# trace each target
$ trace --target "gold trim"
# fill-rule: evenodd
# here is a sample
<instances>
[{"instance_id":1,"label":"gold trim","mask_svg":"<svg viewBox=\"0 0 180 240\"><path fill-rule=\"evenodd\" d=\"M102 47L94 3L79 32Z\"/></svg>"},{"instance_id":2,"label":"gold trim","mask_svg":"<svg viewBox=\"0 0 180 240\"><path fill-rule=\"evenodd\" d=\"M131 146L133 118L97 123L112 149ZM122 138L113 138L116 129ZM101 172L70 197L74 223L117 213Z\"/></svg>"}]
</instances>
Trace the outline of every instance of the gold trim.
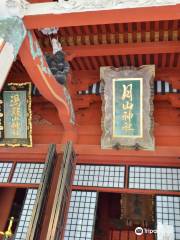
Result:
<instances>
[{"instance_id":1,"label":"gold trim","mask_svg":"<svg viewBox=\"0 0 180 240\"><path fill-rule=\"evenodd\" d=\"M23 143L14 143L16 144L6 142L2 143L0 143L0 146L4 146L17 147L32 147L32 114L31 105L32 101L31 96L31 84L30 82L27 82L23 83L8 83L7 86L16 86L20 87L23 86L27 86L29 85L27 93L27 112L28 110L27 115L27 139L29 138L30 143L29 144ZM16 90L19 91L19 90L20 89ZM3 140L6 141L6 139ZM12 140L13 142L13 139Z\"/></svg>"},{"instance_id":2,"label":"gold trim","mask_svg":"<svg viewBox=\"0 0 180 240\"><path fill-rule=\"evenodd\" d=\"M7 239L12 237L13 235L12 230L12 226L14 222L14 217L11 217L9 222L8 229L4 232L0 231L0 235L3 235L6 239L7 237Z\"/></svg>"},{"instance_id":3,"label":"gold trim","mask_svg":"<svg viewBox=\"0 0 180 240\"><path fill-rule=\"evenodd\" d=\"M15 90L4 90L3 93L3 97L4 95L4 94L8 93L12 94L10 93L14 93L16 92L17 94L22 92L21 90L17 89ZM7 134L6 130L8 129L7 122L8 121L4 121L4 135L8 135ZM26 120L26 138L28 138L28 123ZM4 116L6 116L7 112L5 108L5 103L4 105ZM27 100L27 96L26 92L28 91L25 91L25 94ZM28 106L26 106L26 111L28 111ZM22 139L21 137L17 137L17 139ZM14 139L13 137L12 139Z\"/></svg>"},{"instance_id":4,"label":"gold trim","mask_svg":"<svg viewBox=\"0 0 180 240\"><path fill-rule=\"evenodd\" d=\"M112 79L112 83L113 97L113 120L112 118L113 124L113 132L112 137L117 138L123 137L126 138L142 138L143 136L143 78L115 78L117 79ZM115 82L120 81L125 81L123 80L128 80L132 81L139 80L140 82L140 134L138 135L133 136L125 135L118 135L114 134L115 132L115 117L116 119L115 114Z\"/></svg>"}]
</instances>

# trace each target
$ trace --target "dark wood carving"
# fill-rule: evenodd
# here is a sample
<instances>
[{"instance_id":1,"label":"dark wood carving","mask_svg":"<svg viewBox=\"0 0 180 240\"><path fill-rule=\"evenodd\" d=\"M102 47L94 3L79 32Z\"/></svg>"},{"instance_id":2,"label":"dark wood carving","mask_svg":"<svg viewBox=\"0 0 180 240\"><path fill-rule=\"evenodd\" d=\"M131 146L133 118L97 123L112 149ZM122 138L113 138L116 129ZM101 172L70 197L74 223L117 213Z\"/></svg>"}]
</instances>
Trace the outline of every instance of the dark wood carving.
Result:
<instances>
[{"instance_id":1,"label":"dark wood carving","mask_svg":"<svg viewBox=\"0 0 180 240\"><path fill-rule=\"evenodd\" d=\"M120 208L120 218L112 219L111 224L112 222L112 228L118 230L130 230L135 231L133 230L137 227L141 227L145 228L154 229L155 219L154 212L155 214L154 203L154 197L150 195L134 194L123 194L121 195Z\"/></svg>"}]
</instances>

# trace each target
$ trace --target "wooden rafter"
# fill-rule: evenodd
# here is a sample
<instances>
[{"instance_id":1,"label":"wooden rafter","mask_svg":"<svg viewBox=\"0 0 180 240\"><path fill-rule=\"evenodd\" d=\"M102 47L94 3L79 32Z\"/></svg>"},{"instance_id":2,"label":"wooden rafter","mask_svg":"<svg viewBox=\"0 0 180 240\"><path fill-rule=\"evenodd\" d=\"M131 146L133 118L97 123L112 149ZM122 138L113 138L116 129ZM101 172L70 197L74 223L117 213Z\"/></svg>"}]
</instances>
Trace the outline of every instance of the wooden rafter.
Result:
<instances>
[{"instance_id":1,"label":"wooden rafter","mask_svg":"<svg viewBox=\"0 0 180 240\"><path fill-rule=\"evenodd\" d=\"M162 53L160 54L169 53L179 53L180 46L180 42L178 41L173 41L169 42L155 42L135 43L114 44L106 44L92 45L78 46L74 46L64 47L63 50L69 55L71 60L72 60L72 56L74 57L101 56L124 55L145 54L157 54ZM150 60L147 61L150 63Z\"/></svg>"}]
</instances>

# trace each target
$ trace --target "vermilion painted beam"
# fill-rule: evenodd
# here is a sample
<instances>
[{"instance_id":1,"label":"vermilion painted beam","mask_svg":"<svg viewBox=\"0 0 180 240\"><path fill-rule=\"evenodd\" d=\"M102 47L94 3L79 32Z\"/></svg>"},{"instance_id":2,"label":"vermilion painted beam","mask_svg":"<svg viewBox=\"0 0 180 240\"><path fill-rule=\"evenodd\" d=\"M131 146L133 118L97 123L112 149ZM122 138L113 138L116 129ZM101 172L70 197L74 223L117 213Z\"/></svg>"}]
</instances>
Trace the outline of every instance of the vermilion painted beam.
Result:
<instances>
[{"instance_id":1,"label":"vermilion painted beam","mask_svg":"<svg viewBox=\"0 0 180 240\"><path fill-rule=\"evenodd\" d=\"M164 166L165 167L178 167L179 169L180 165L179 158L177 157L163 157L157 156L159 157L151 156L132 156L131 154L128 156L118 156L113 155L106 157L104 157L104 155L99 156L93 155L79 155L77 158L77 163L80 164L95 164L112 165L110 164L116 165L120 165L118 164L124 165L149 166L153 166L160 167Z\"/></svg>"},{"instance_id":2,"label":"vermilion painted beam","mask_svg":"<svg viewBox=\"0 0 180 240\"><path fill-rule=\"evenodd\" d=\"M4 188L2 187L9 188L38 188L39 186L39 184L27 184L13 183L0 183L0 188Z\"/></svg>"},{"instance_id":3,"label":"vermilion painted beam","mask_svg":"<svg viewBox=\"0 0 180 240\"><path fill-rule=\"evenodd\" d=\"M118 23L141 22L154 21L171 20L176 20L180 19L180 4L169 6L148 7L138 8L130 8L114 10L93 11L70 13L57 14L57 10L53 12L52 7L53 9L53 4L56 6L55 3L53 3L50 11L50 4L49 6L41 4L31 4L27 13L23 20L25 24L28 29L35 29L49 27L60 27L77 26L88 25L109 24Z\"/></svg>"},{"instance_id":4,"label":"vermilion painted beam","mask_svg":"<svg viewBox=\"0 0 180 240\"><path fill-rule=\"evenodd\" d=\"M66 59L71 60L75 57L97 56L121 55L125 55L144 54L149 54L170 53L179 53L180 46L180 42L178 41L170 41L168 42L151 42L135 43L115 44L108 44L92 45L74 46L64 47L63 50L69 55Z\"/></svg>"},{"instance_id":5,"label":"vermilion painted beam","mask_svg":"<svg viewBox=\"0 0 180 240\"><path fill-rule=\"evenodd\" d=\"M153 164L152 159L153 158L157 159L158 157L161 161L157 164L162 164L166 162L170 165L176 163L176 165L180 166L180 146L157 146L155 151L145 151L141 150L137 151L131 150L112 150L114 149L106 150L102 150L100 145L75 144L74 145L75 153L77 154L80 161L88 162L92 163L98 161L108 164L108 162L112 162L117 164L120 163L119 159L124 159L125 162L127 157L130 165L134 162L133 159L135 157L140 158L140 163L145 163L145 157L146 159L146 163ZM45 158L49 144L34 144L32 149L26 148L0 148L0 156L3 161L12 161L16 159L19 161L24 161L26 158L28 162L33 160L38 162L39 160ZM63 149L63 144L57 144L57 153L62 153ZM167 161L162 160L166 157ZM174 161L171 159L174 158ZM132 159L132 161L129 160ZM169 157L169 162L168 160Z\"/></svg>"},{"instance_id":6,"label":"vermilion painted beam","mask_svg":"<svg viewBox=\"0 0 180 240\"><path fill-rule=\"evenodd\" d=\"M180 89L180 73L179 75L180 68L167 68L163 67L165 68L158 68L156 69L155 80L161 80L168 81L168 82L173 84L173 88ZM88 79L96 78L98 82L99 78L99 70L84 70L80 71L78 70L76 71L77 70L73 71L73 75L81 79L87 78L88 75ZM99 57L99 59L103 60L103 57ZM102 62L101 64L103 65Z\"/></svg>"},{"instance_id":7,"label":"vermilion painted beam","mask_svg":"<svg viewBox=\"0 0 180 240\"><path fill-rule=\"evenodd\" d=\"M133 189L125 188L108 188L92 187L78 186L74 186L73 185L72 190L89 191L107 192L121 193L138 194L142 194L159 195L175 195L180 196L180 192L172 191L156 190Z\"/></svg>"},{"instance_id":8,"label":"vermilion painted beam","mask_svg":"<svg viewBox=\"0 0 180 240\"><path fill-rule=\"evenodd\" d=\"M180 162L178 159L180 156L180 147L178 146L168 146L160 147L162 146L157 146L155 151L145 151L141 150L137 151L133 150L115 150L111 149L103 150L101 149L100 145L86 145L80 144L82 145L75 145L75 151L78 155L87 156L89 155L89 161L91 157L92 161L93 161L93 156L97 156L95 157L102 156L105 160L105 155L107 159L108 157L110 162L111 161L111 157L115 157L116 155L116 160L119 157L129 157L138 157L136 156L143 157L177 157L177 164L179 164L180 166Z\"/></svg>"},{"instance_id":9,"label":"vermilion painted beam","mask_svg":"<svg viewBox=\"0 0 180 240\"><path fill-rule=\"evenodd\" d=\"M70 122L71 115L71 111L68 103L65 94L64 86L60 85L56 80L52 74L46 62L37 40L33 32L28 32L28 33L23 43L19 52L22 63L26 69L32 80L39 90L44 97L55 105L58 111L58 114L61 121L65 130L66 138L76 141L75 126Z\"/></svg>"},{"instance_id":10,"label":"vermilion painted beam","mask_svg":"<svg viewBox=\"0 0 180 240\"><path fill-rule=\"evenodd\" d=\"M12 162L13 161L18 160L18 162L45 162L45 158L48 150L49 144L45 144L39 145L34 144L32 148L13 148L1 147L0 150L1 161L8 161Z\"/></svg>"}]
</instances>

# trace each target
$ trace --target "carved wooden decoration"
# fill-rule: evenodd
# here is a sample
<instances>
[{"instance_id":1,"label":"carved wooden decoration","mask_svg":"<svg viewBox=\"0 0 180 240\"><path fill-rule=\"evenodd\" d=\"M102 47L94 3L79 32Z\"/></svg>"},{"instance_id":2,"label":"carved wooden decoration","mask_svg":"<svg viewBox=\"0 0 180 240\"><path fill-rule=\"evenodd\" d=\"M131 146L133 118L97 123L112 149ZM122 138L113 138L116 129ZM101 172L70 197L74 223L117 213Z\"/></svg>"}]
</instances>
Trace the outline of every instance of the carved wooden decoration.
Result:
<instances>
[{"instance_id":1,"label":"carved wooden decoration","mask_svg":"<svg viewBox=\"0 0 180 240\"><path fill-rule=\"evenodd\" d=\"M100 72L101 82L104 87L104 91L102 95L102 130L103 132L101 140L101 145L102 149L111 148L119 149L124 148L154 150L153 123L153 98L154 92L153 88L155 72L155 65L145 65L138 68L132 67L119 68L107 67L101 67Z\"/></svg>"},{"instance_id":2,"label":"carved wooden decoration","mask_svg":"<svg viewBox=\"0 0 180 240\"><path fill-rule=\"evenodd\" d=\"M71 1L63 0L58 0L60 1L49 4L44 4L43 7L43 12L50 12L56 14L65 13L78 12L93 11L104 10L117 9L138 8L146 7L159 6L174 5L179 3L179 0L126 0L69 0ZM42 13L41 5L40 5L36 7L31 4L25 13L27 14L25 15L32 15L36 14L37 16L41 11ZM17 7L15 9L17 12Z\"/></svg>"}]
</instances>

